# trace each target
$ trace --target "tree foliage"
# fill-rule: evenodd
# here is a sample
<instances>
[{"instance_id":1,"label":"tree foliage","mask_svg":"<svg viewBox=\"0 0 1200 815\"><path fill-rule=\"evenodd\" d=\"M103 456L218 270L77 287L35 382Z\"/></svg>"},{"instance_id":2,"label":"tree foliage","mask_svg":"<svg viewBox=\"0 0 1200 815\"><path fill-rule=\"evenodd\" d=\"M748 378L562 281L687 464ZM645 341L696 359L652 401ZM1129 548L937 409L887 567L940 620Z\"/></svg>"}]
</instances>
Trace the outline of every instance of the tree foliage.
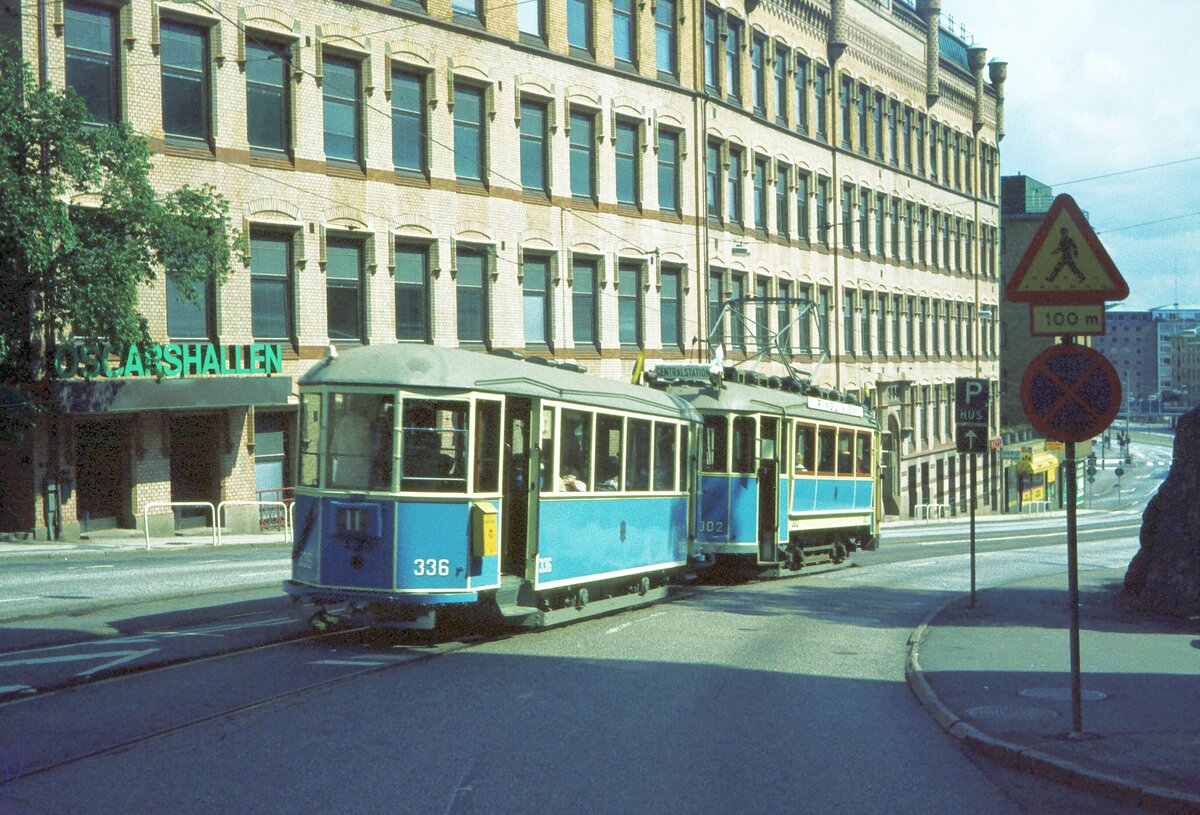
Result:
<instances>
[{"instance_id":1,"label":"tree foliage","mask_svg":"<svg viewBox=\"0 0 1200 815\"><path fill-rule=\"evenodd\" d=\"M150 344L148 322L139 310L139 292L165 269L178 276L181 290L188 298L211 281L218 285L228 276L234 233L227 228L228 202L212 188L184 186L158 195L150 184L150 151L147 141L124 123L104 126L89 124L85 107L72 91L38 86L28 66L0 49L0 237L0 384L24 384L53 376L52 366L40 366L34 356L37 341L45 341L47 355L65 336L103 338L116 347Z\"/></svg>"}]
</instances>

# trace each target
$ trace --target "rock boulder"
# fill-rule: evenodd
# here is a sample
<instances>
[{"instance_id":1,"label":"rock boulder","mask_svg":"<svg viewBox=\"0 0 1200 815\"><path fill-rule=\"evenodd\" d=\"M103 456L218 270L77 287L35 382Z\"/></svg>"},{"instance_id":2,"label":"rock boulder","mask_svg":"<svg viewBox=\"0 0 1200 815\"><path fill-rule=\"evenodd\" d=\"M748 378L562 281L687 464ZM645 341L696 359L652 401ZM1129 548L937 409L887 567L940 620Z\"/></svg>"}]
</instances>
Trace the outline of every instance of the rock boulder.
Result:
<instances>
[{"instance_id":1,"label":"rock boulder","mask_svg":"<svg viewBox=\"0 0 1200 815\"><path fill-rule=\"evenodd\" d=\"M1125 577L1125 588L1144 610L1186 617L1200 615L1200 406L1180 418L1174 441L1173 462L1168 476L1145 509L1140 532L1140 548L1128 567Z\"/></svg>"}]
</instances>

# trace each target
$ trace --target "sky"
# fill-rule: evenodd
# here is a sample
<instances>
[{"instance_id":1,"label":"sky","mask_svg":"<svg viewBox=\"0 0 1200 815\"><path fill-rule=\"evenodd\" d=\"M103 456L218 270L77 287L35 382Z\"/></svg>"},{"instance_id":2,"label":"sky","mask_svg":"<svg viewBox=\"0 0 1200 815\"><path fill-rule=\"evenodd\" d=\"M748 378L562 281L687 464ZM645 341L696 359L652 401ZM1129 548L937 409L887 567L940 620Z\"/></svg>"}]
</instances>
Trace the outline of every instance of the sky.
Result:
<instances>
[{"instance_id":1,"label":"sky","mask_svg":"<svg viewBox=\"0 0 1200 815\"><path fill-rule=\"evenodd\" d=\"M1076 199L1131 290L1124 307L1142 309L1175 303L1200 305L1200 62L1200 0L942 0L942 25L966 26L966 40L986 47L988 59L1009 63L1005 92L1005 135L1000 144L1002 175L1024 174ZM1171 166L1124 172L1177 161ZM1089 181L1081 180L1114 173L1122 174Z\"/></svg>"}]
</instances>

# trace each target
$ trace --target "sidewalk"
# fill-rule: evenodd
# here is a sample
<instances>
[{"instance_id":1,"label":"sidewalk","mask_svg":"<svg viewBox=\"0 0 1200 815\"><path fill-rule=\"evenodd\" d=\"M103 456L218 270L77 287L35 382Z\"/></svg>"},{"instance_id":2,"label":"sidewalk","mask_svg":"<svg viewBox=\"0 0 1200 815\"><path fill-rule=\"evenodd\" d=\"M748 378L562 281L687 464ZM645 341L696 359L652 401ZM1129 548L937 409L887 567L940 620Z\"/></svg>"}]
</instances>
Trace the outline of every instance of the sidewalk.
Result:
<instances>
[{"instance_id":1,"label":"sidewalk","mask_svg":"<svg viewBox=\"0 0 1200 815\"><path fill-rule=\"evenodd\" d=\"M79 538L54 541L0 541L0 559L29 558L33 559L101 555L117 553L146 553L146 538L142 531L127 529L112 529L87 533ZM151 552L174 551L182 549L214 548L212 527L186 529L171 536L150 537ZM259 534L230 534L222 531L219 549L231 546L290 546L290 542L285 542L282 530Z\"/></svg>"},{"instance_id":2,"label":"sidewalk","mask_svg":"<svg viewBox=\"0 0 1200 815\"><path fill-rule=\"evenodd\" d=\"M1008 765L1155 812L1200 813L1200 622L1144 617L1126 606L1121 596L1123 571L1110 569L1080 573L1083 734L1072 737L1066 575L1029 579L979 593L974 610L964 597L931 614L911 636L906 676L915 695L942 727L968 747Z\"/></svg>"}]
</instances>

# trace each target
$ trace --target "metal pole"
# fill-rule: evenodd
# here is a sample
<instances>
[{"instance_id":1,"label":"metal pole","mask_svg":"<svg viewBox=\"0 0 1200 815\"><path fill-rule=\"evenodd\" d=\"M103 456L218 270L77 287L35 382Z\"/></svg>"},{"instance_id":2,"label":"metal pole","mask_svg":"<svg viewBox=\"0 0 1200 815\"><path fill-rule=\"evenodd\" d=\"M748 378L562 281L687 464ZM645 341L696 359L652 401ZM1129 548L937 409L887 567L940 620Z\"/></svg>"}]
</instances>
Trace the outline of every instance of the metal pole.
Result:
<instances>
[{"instance_id":1,"label":"metal pole","mask_svg":"<svg viewBox=\"0 0 1200 815\"><path fill-rule=\"evenodd\" d=\"M1082 733L1080 646L1079 589L1078 580L1077 501L1076 497L1075 442L1069 440L1065 445L1066 488L1068 493L1067 519L1068 584L1070 615L1070 650L1072 717L1072 733Z\"/></svg>"},{"instance_id":2,"label":"metal pole","mask_svg":"<svg viewBox=\"0 0 1200 815\"><path fill-rule=\"evenodd\" d=\"M974 609L976 602L976 474L977 454L973 452L970 456L971 461L970 472L970 595L970 606Z\"/></svg>"}]
</instances>

